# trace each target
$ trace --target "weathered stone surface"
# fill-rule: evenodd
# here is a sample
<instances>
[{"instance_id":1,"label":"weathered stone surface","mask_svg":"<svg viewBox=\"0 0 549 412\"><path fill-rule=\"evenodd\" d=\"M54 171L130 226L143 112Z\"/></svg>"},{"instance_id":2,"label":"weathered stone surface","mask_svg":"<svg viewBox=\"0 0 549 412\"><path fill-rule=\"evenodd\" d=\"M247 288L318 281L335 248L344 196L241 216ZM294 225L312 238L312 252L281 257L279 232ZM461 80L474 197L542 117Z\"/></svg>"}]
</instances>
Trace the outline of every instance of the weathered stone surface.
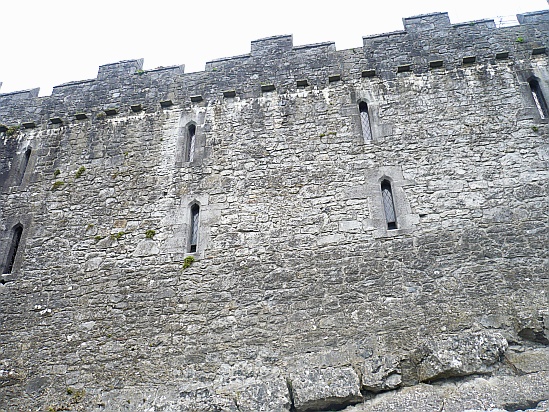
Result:
<instances>
[{"instance_id":1,"label":"weathered stone surface","mask_svg":"<svg viewBox=\"0 0 549 412\"><path fill-rule=\"evenodd\" d=\"M464 409L469 409L481 407L485 409L492 407L500 408L506 410L528 409L534 407L541 401L549 399L549 387L547 384L549 377L549 372L539 372L534 374L519 376L509 376L495 377L487 379L478 378L460 385L456 385L456 389L448 395L444 405L449 412L460 411Z\"/></svg>"},{"instance_id":2,"label":"weathered stone surface","mask_svg":"<svg viewBox=\"0 0 549 412\"><path fill-rule=\"evenodd\" d=\"M478 378L455 384L432 385L422 384L393 391L381 393L371 400L366 400L363 404L347 408L345 412L387 412L394 411L413 412L417 411L436 412L443 410L447 412L462 412L466 410L479 410L484 411L501 409L506 411L513 410L534 408L542 401L549 399L549 388L547 384L549 377L549 372L541 372L530 375L483 378Z\"/></svg>"},{"instance_id":3,"label":"weathered stone surface","mask_svg":"<svg viewBox=\"0 0 549 412\"><path fill-rule=\"evenodd\" d=\"M155 255L159 254L160 250L154 241L150 240L144 240L139 243L138 244L134 252L133 251L133 256L140 257Z\"/></svg>"},{"instance_id":4,"label":"weathered stone surface","mask_svg":"<svg viewBox=\"0 0 549 412\"><path fill-rule=\"evenodd\" d=\"M527 374L539 371L549 371L549 348L535 348L531 349L525 350L519 352L511 351L507 351L505 357L508 362L521 373Z\"/></svg>"},{"instance_id":5,"label":"weathered stone surface","mask_svg":"<svg viewBox=\"0 0 549 412\"><path fill-rule=\"evenodd\" d=\"M362 388L369 391L378 392L396 388L402 384L402 375L399 358L394 356L377 356L366 360L361 367L361 380Z\"/></svg>"},{"instance_id":6,"label":"weathered stone surface","mask_svg":"<svg viewBox=\"0 0 549 412\"><path fill-rule=\"evenodd\" d=\"M329 368L306 370L296 373L290 375L290 384L293 395L294 406L298 412L305 411L314 411L327 410L357 403L362 401L359 378L355 371L351 367Z\"/></svg>"},{"instance_id":7,"label":"weathered stone surface","mask_svg":"<svg viewBox=\"0 0 549 412\"><path fill-rule=\"evenodd\" d=\"M502 358L508 346L506 339L499 333L480 332L473 334L462 334L440 340L430 340L421 347L422 358L418 366L419 381L428 381L455 376L462 376L481 373L486 373L492 370L494 365Z\"/></svg>"},{"instance_id":8,"label":"weathered stone surface","mask_svg":"<svg viewBox=\"0 0 549 412\"><path fill-rule=\"evenodd\" d=\"M549 311L545 310L537 313L523 313L518 315L518 335L527 340L544 344L549 346Z\"/></svg>"},{"instance_id":9,"label":"weathered stone surface","mask_svg":"<svg viewBox=\"0 0 549 412\"><path fill-rule=\"evenodd\" d=\"M250 364L243 362L231 366L227 365L223 365L218 372L218 377L214 382L216 393L225 397L233 400L239 412L270 411L289 411L292 404L291 398L286 378L280 375L281 371L277 368L254 367Z\"/></svg>"},{"instance_id":10,"label":"weathered stone surface","mask_svg":"<svg viewBox=\"0 0 549 412\"><path fill-rule=\"evenodd\" d=\"M177 389L166 383L163 387L155 390L148 388L139 387L127 389L104 391L100 394L87 393L82 401L76 404L69 405L77 410L98 412L105 411L121 412L126 411L154 411L158 410L167 411L224 412L240 412L233 399L216 393L207 387L189 387ZM70 398L61 403L51 400L50 405L54 406L68 405Z\"/></svg>"}]
</instances>

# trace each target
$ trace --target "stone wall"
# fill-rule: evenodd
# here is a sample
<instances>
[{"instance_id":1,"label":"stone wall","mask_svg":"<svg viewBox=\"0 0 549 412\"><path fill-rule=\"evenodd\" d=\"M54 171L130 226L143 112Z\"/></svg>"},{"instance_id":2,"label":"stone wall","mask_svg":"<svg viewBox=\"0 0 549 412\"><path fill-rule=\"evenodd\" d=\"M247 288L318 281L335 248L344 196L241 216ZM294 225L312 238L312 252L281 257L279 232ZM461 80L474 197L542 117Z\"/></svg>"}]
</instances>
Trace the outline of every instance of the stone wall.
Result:
<instances>
[{"instance_id":1,"label":"stone wall","mask_svg":"<svg viewBox=\"0 0 549 412\"><path fill-rule=\"evenodd\" d=\"M337 51L332 42L293 47L291 35L252 41L251 54L208 62L204 72L185 74L182 66L142 71L142 61L128 61L102 66L96 79L56 86L51 96L38 98L36 90L0 95L0 185L0 263L3 273L0 288L0 410L95 411L235 411L406 410L527 409L549 399L548 218L548 124L535 105L528 81L536 77L544 95L549 98L549 68L545 47L549 42L549 11L519 15L520 25L498 29L488 20L452 25L444 12L404 19L404 31L363 38L363 48ZM391 182L398 228L388 229L379 186L384 179ZM190 250L191 206L200 205L197 251ZM373 138L363 137L359 103L367 103ZM24 227L12 266L10 260L15 225ZM190 124L196 128L193 157L189 162Z\"/></svg>"}]
</instances>

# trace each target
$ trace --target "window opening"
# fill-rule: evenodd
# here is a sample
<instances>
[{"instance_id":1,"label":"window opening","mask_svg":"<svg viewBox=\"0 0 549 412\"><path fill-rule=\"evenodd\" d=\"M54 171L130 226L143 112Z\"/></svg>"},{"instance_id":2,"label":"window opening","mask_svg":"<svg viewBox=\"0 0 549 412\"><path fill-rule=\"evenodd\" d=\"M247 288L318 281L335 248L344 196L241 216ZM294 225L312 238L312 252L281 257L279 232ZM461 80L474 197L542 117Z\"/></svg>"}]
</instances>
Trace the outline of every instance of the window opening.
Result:
<instances>
[{"instance_id":1,"label":"window opening","mask_svg":"<svg viewBox=\"0 0 549 412\"><path fill-rule=\"evenodd\" d=\"M26 168L27 168L31 153L31 149L29 148L25 151L24 157L21 166L20 171L18 185L21 185L25 174Z\"/></svg>"},{"instance_id":2,"label":"window opening","mask_svg":"<svg viewBox=\"0 0 549 412\"><path fill-rule=\"evenodd\" d=\"M372 138L371 128L369 116L368 111L368 107L366 103L364 102L360 102L359 105L359 109L361 121L363 137L366 140L371 140Z\"/></svg>"},{"instance_id":3,"label":"window opening","mask_svg":"<svg viewBox=\"0 0 549 412\"><path fill-rule=\"evenodd\" d=\"M387 229L390 230L397 229L396 216L392 191L391 185L388 180L381 181L381 186L382 198L387 225Z\"/></svg>"},{"instance_id":4,"label":"window opening","mask_svg":"<svg viewBox=\"0 0 549 412\"><path fill-rule=\"evenodd\" d=\"M539 83L536 79L532 79L529 83L533 99L538 110L540 114L541 119L545 119L549 118L549 112L547 104L541 90Z\"/></svg>"},{"instance_id":5,"label":"window opening","mask_svg":"<svg viewBox=\"0 0 549 412\"><path fill-rule=\"evenodd\" d=\"M190 237L190 243L189 252L192 253L197 252L198 236L199 216L200 208L198 204L194 204L191 208L191 214Z\"/></svg>"},{"instance_id":6,"label":"window opening","mask_svg":"<svg viewBox=\"0 0 549 412\"><path fill-rule=\"evenodd\" d=\"M12 235L11 242L5 267L4 274L9 274L12 272L20 242L22 234L23 229L23 225L17 224L12 230Z\"/></svg>"},{"instance_id":7,"label":"window opening","mask_svg":"<svg viewBox=\"0 0 549 412\"><path fill-rule=\"evenodd\" d=\"M186 161L189 162L193 162L194 158L195 143L196 137L195 138L196 132L196 125L192 124L188 126L188 133L187 146Z\"/></svg>"}]
</instances>

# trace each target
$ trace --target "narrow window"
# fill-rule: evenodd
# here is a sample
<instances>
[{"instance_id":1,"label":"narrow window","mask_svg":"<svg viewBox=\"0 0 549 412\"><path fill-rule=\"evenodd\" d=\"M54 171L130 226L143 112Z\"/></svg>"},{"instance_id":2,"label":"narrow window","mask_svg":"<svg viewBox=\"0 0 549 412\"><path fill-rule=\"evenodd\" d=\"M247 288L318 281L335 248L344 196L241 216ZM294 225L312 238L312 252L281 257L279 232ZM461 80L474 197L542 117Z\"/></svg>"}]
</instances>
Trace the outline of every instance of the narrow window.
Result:
<instances>
[{"instance_id":1,"label":"narrow window","mask_svg":"<svg viewBox=\"0 0 549 412\"><path fill-rule=\"evenodd\" d=\"M541 119L545 119L549 118L549 112L548 107L539 84L538 80L532 78L529 83L532 95L534 102L539 112Z\"/></svg>"},{"instance_id":2,"label":"narrow window","mask_svg":"<svg viewBox=\"0 0 549 412\"><path fill-rule=\"evenodd\" d=\"M27 168L31 153L31 149L29 148L25 151L24 157L20 168L20 172L18 181L18 185L21 185L25 174L26 168Z\"/></svg>"},{"instance_id":3,"label":"narrow window","mask_svg":"<svg viewBox=\"0 0 549 412\"><path fill-rule=\"evenodd\" d=\"M6 264L4 271L4 274L10 274L12 271L14 265L22 234L23 229L23 225L17 224L12 230L12 234L11 241L7 257Z\"/></svg>"},{"instance_id":4,"label":"narrow window","mask_svg":"<svg viewBox=\"0 0 549 412\"><path fill-rule=\"evenodd\" d=\"M195 144L196 125L192 124L188 126L188 131L187 129L188 135L187 141L186 160L188 162L193 162L194 158Z\"/></svg>"},{"instance_id":5,"label":"narrow window","mask_svg":"<svg viewBox=\"0 0 549 412\"><path fill-rule=\"evenodd\" d=\"M387 230L397 229L396 215L395 210L393 196L390 182L387 180L383 180L381 183L381 188L383 205L386 219L387 223Z\"/></svg>"},{"instance_id":6,"label":"narrow window","mask_svg":"<svg viewBox=\"0 0 549 412\"><path fill-rule=\"evenodd\" d=\"M191 208L190 236L189 249L189 253L193 253L197 251L198 238L199 216L200 208L198 204L194 204Z\"/></svg>"},{"instance_id":7,"label":"narrow window","mask_svg":"<svg viewBox=\"0 0 549 412\"><path fill-rule=\"evenodd\" d=\"M365 141L368 141L372 139L371 128L369 116L368 111L368 107L366 103L362 101L362 102L359 103L359 109L361 121L363 137Z\"/></svg>"}]
</instances>

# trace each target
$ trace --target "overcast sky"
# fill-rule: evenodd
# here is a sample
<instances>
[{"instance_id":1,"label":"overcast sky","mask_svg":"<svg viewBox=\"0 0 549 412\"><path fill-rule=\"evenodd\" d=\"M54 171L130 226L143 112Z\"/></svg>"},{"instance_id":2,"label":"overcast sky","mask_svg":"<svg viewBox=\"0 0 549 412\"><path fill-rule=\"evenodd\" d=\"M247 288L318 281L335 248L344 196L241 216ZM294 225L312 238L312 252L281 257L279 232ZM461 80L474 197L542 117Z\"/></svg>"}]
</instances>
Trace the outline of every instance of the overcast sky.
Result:
<instances>
[{"instance_id":1,"label":"overcast sky","mask_svg":"<svg viewBox=\"0 0 549 412\"><path fill-rule=\"evenodd\" d=\"M353 0L270 0L200 0L188 1L96 0L90 1L58 0L0 0L0 71L1 93L40 87L40 96L50 95L53 86L71 81L95 78L99 65L130 59L144 58L144 69L185 64L185 72L202 71L207 60L249 53L251 40L282 34L293 34L294 45L334 41L338 50L362 46L362 36L404 29L401 18L421 14L440 11L448 12L452 23L502 16L513 16L518 13L548 9L548 0L459 0L455 1L433 0Z\"/></svg>"}]
</instances>

